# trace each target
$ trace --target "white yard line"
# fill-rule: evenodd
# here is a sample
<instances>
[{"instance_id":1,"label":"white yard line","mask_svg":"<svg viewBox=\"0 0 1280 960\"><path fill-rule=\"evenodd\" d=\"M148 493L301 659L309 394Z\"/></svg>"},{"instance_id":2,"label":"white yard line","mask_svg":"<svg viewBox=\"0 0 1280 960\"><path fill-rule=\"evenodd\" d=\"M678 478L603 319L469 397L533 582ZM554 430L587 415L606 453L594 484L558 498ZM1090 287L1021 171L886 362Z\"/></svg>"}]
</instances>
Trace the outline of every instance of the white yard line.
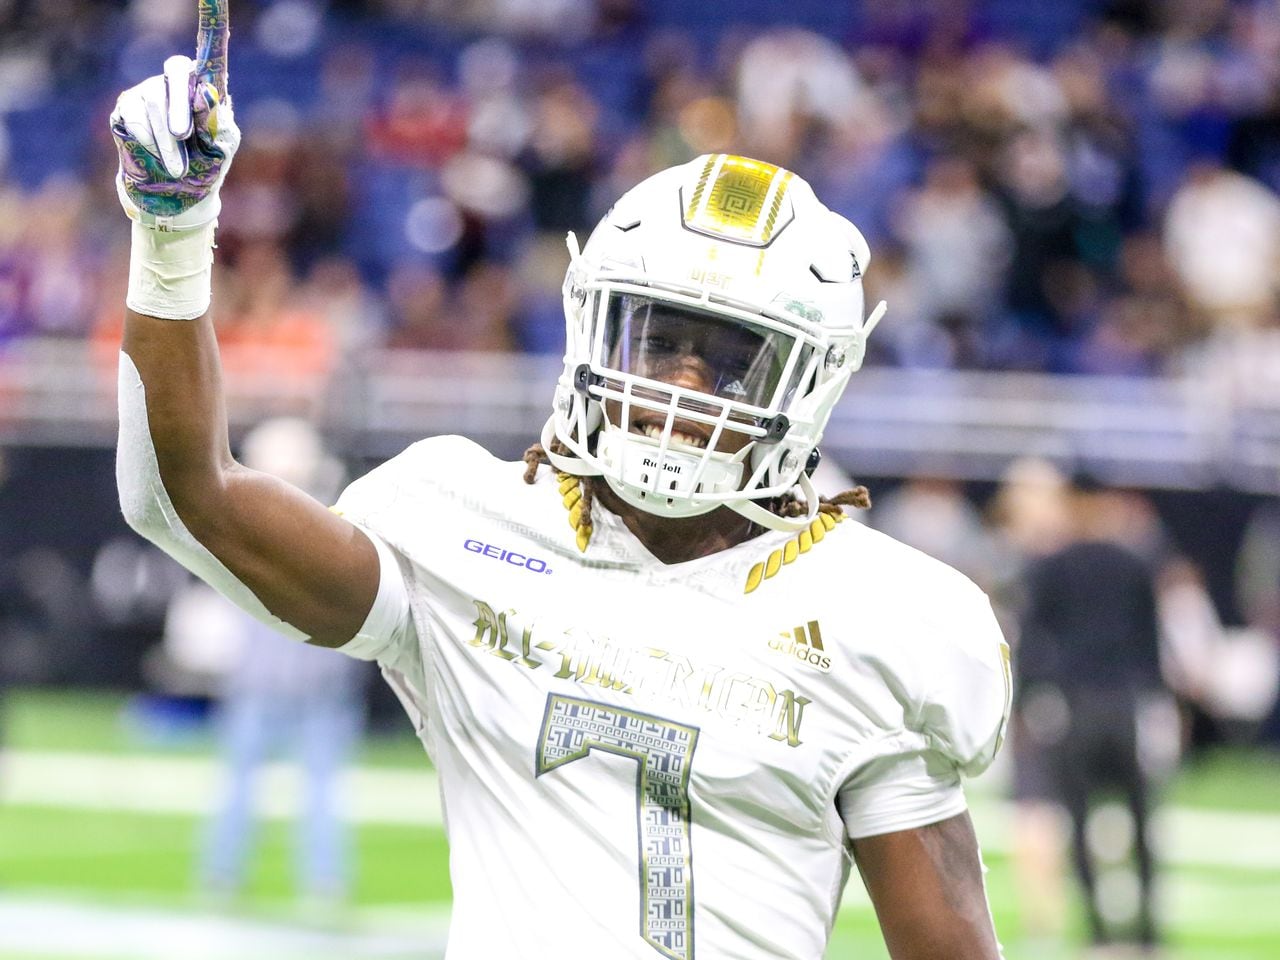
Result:
<instances>
[{"instance_id":1,"label":"white yard line","mask_svg":"<svg viewBox=\"0 0 1280 960\"><path fill-rule=\"evenodd\" d=\"M213 808L222 786L220 766L216 758L94 754L72 752L15 750L0 755L0 803L36 807L206 816ZM1163 861L1174 865L1231 867L1280 873L1280 810L1275 814L1216 811L1181 807L1162 810L1155 829ZM346 816L355 823L439 827L442 821L436 774L425 762L421 770L358 768L347 772L343 782ZM300 792L296 769L286 764L272 764L265 769L258 792L263 814L270 818L289 818L297 811ZM1008 853L1011 804L977 792L973 798L973 814L986 851Z\"/></svg>"},{"instance_id":2,"label":"white yard line","mask_svg":"<svg viewBox=\"0 0 1280 960\"><path fill-rule=\"evenodd\" d=\"M1152 838L1159 860L1168 865L1194 867L1223 867L1273 873L1280 883L1280 808L1273 814L1164 806L1154 817ZM1009 853L1011 846L1010 838L1013 804L984 795L972 799L972 815L984 849L998 853Z\"/></svg>"},{"instance_id":3,"label":"white yard line","mask_svg":"<svg viewBox=\"0 0 1280 960\"><path fill-rule=\"evenodd\" d=\"M37 957L82 958L86 960L170 960L177 955L187 960L351 960L352 956L377 960L431 960L443 954L448 911L423 907L412 927L399 926L395 932L338 931L279 922L140 907L70 902L39 898L0 896L0 957L7 951Z\"/></svg>"},{"instance_id":4,"label":"white yard line","mask_svg":"<svg viewBox=\"0 0 1280 960\"><path fill-rule=\"evenodd\" d=\"M164 814L205 815L212 810L223 787L220 763L211 758L97 754L54 751L8 751L0 755L0 803L26 806ZM439 826L442 821L436 775L424 762L422 770L360 768L346 772L342 782L346 817L356 823ZM290 818L297 812L301 791L297 769L289 764L275 763L265 766L257 790L261 811L267 818Z\"/></svg>"},{"instance_id":5,"label":"white yard line","mask_svg":"<svg viewBox=\"0 0 1280 960\"><path fill-rule=\"evenodd\" d=\"M1176 920L1177 925L1185 929L1215 930L1229 927L1229 935L1234 938L1265 937L1272 942L1272 938L1280 937L1280 913L1274 907L1280 900L1280 883L1223 883L1220 875L1183 873L1174 878L1161 877L1157 879L1157 895L1160 906L1159 915Z\"/></svg>"}]
</instances>

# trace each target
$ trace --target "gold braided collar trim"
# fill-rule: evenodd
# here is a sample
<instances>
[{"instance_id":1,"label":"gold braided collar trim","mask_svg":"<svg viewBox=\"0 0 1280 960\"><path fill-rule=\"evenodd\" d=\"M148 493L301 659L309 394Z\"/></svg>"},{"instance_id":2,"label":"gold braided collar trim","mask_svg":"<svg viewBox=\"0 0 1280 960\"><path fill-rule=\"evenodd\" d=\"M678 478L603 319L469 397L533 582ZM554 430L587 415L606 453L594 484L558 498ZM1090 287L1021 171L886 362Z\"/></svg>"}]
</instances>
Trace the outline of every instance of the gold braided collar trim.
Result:
<instances>
[{"instance_id":1,"label":"gold braided collar trim","mask_svg":"<svg viewBox=\"0 0 1280 960\"><path fill-rule=\"evenodd\" d=\"M812 522L808 529L802 531L796 536L786 541L781 548L773 550L763 562L756 563L748 573L743 594L749 594L758 588L762 582L775 576L783 566L793 563L799 555L809 552L814 544L823 540L827 532L835 528L836 524L846 519L844 514L833 515L821 512Z\"/></svg>"},{"instance_id":2,"label":"gold braided collar trim","mask_svg":"<svg viewBox=\"0 0 1280 960\"><path fill-rule=\"evenodd\" d=\"M575 530L577 546L581 553L585 553L593 531L593 527L589 514L585 516L582 507L582 498L581 477L563 472L556 472L563 504L568 511L569 524Z\"/></svg>"},{"instance_id":3,"label":"gold braided collar trim","mask_svg":"<svg viewBox=\"0 0 1280 960\"><path fill-rule=\"evenodd\" d=\"M771 552L763 562L756 563L748 573L744 593L749 594L758 588L762 582L775 576L783 566L793 563L799 555L809 552L815 543L821 542L827 533L846 518L844 514L835 515L820 513L811 523L809 527ZM575 541L580 552L586 553L593 531L590 515L583 515L581 477L563 472L557 472L558 488L564 506L568 512L568 522L575 532Z\"/></svg>"}]
</instances>

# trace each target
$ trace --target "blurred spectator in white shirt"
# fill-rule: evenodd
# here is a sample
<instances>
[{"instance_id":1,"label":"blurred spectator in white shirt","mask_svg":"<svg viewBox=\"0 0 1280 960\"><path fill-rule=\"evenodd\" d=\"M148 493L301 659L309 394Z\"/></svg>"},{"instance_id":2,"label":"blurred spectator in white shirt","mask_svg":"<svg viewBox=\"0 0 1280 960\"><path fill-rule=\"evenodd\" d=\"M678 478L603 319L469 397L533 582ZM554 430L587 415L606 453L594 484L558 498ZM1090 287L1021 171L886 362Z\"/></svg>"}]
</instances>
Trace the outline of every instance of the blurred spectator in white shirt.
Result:
<instances>
[{"instance_id":1,"label":"blurred spectator in white shirt","mask_svg":"<svg viewBox=\"0 0 1280 960\"><path fill-rule=\"evenodd\" d=\"M1280 198L1259 182L1206 162L1193 166L1171 200L1165 221L1164 246L1192 304L1207 312L1216 326L1254 328L1274 315L1280 263Z\"/></svg>"}]
</instances>

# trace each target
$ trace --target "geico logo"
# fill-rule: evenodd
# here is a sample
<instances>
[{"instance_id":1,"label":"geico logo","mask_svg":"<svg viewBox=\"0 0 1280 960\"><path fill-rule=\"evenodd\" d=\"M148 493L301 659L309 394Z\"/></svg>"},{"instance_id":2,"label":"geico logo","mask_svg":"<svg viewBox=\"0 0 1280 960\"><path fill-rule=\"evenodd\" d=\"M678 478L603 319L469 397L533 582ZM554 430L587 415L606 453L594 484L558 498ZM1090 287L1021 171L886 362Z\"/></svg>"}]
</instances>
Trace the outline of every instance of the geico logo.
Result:
<instances>
[{"instance_id":1,"label":"geico logo","mask_svg":"<svg viewBox=\"0 0 1280 960\"><path fill-rule=\"evenodd\" d=\"M552 573L551 568L541 559L527 556L518 552L504 549L492 544L488 544L472 539L466 539L463 545L466 550L538 573Z\"/></svg>"}]
</instances>

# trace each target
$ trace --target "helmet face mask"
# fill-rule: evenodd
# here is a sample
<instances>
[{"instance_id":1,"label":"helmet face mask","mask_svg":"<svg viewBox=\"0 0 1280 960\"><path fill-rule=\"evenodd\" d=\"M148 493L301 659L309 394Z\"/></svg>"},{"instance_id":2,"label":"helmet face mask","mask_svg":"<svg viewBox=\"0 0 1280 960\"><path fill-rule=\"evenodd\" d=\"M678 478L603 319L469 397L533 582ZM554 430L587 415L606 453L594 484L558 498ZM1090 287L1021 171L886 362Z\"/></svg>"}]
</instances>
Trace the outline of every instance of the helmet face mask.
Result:
<instances>
[{"instance_id":1,"label":"helmet face mask","mask_svg":"<svg viewBox=\"0 0 1280 960\"><path fill-rule=\"evenodd\" d=\"M645 511L668 517L697 516L724 505L771 527L791 530L808 523L818 506L803 472L833 406L860 360L867 326L862 321L861 268L870 256L856 228L818 203L805 183L785 170L742 158L711 156L659 173L626 194L596 229L583 253L569 240L573 258L565 283L567 341L564 371L557 386L555 410L543 433L544 448L554 435L573 455L548 453L557 468L581 475L601 475L623 500ZM753 501L786 495L799 483L810 506L810 518L780 519Z\"/></svg>"}]
</instances>

